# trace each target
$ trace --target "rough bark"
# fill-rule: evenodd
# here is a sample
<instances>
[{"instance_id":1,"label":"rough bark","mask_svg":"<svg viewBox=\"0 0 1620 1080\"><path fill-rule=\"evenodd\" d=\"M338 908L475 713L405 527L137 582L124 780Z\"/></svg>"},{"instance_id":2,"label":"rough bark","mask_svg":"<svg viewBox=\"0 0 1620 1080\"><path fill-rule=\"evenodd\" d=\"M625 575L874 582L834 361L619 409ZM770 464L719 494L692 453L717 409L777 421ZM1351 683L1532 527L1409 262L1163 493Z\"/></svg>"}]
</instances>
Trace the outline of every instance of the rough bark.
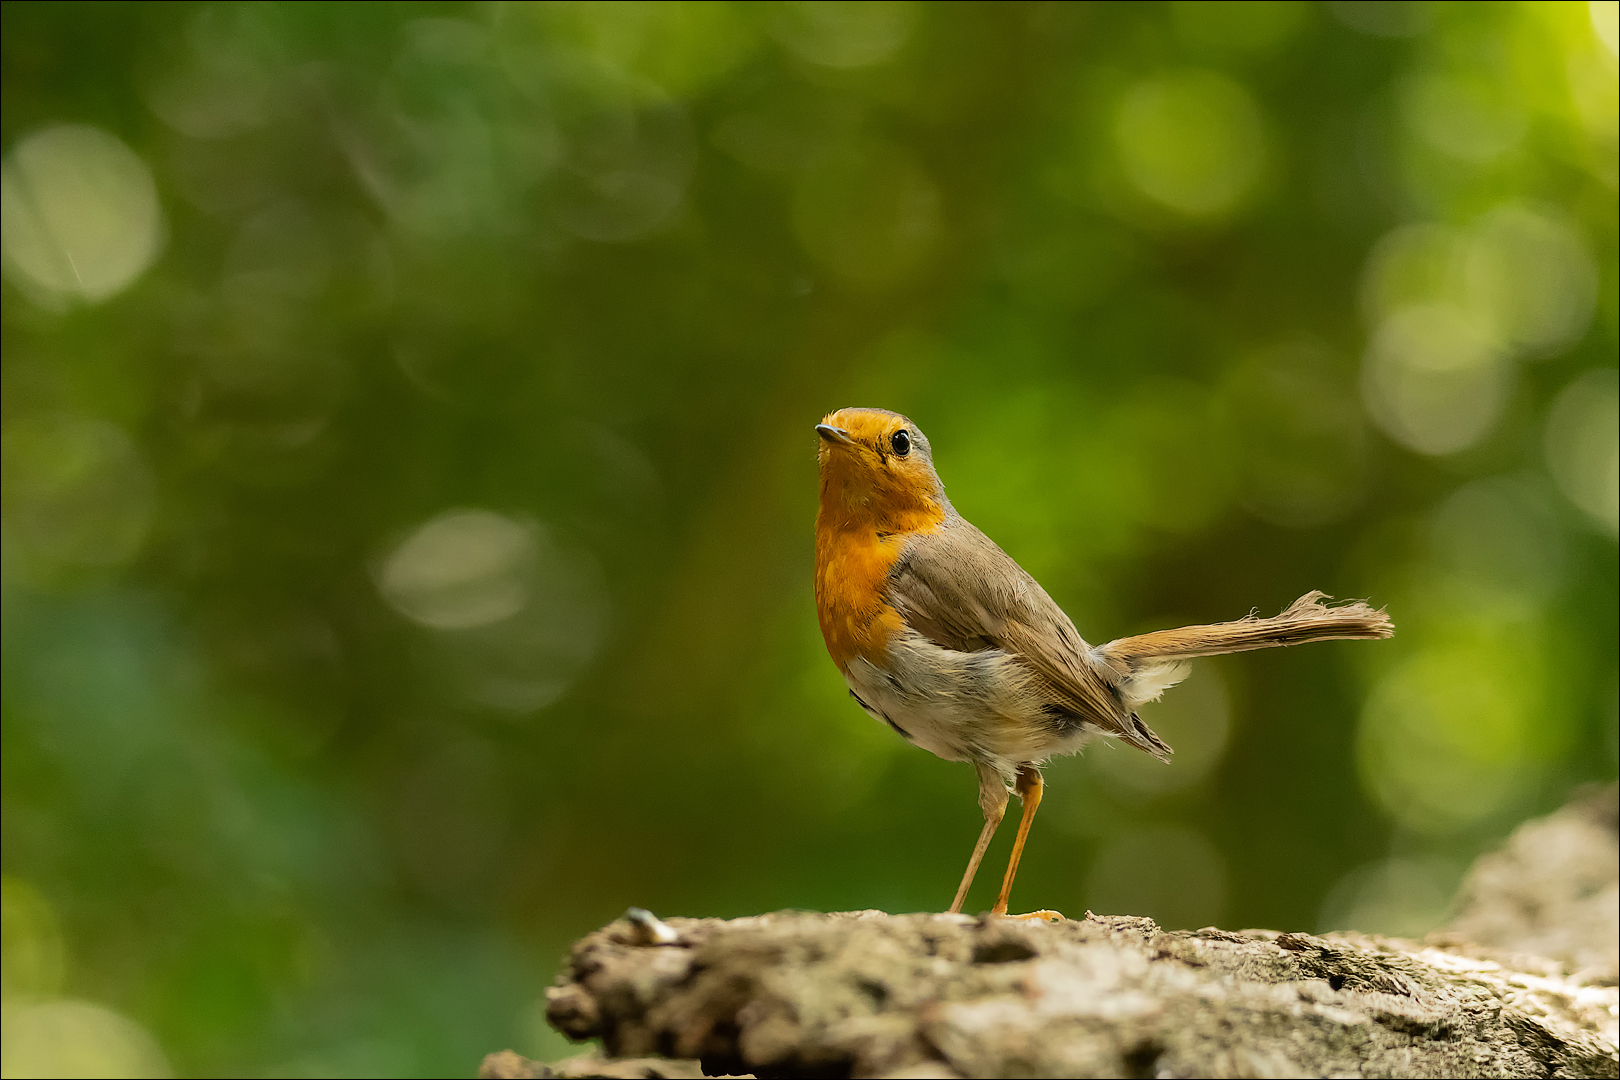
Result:
<instances>
[{"instance_id":1,"label":"rough bark","mask_svg":"<svg viewBox=\"0 0 1620 1080\"><path fill-rule=\"evenodd\" d=\"M1614 980L1620 955L1620 818L1620 788L1614 784L1587 797L1577 799L1555 814L1523 824L1500 849L1477 859L1458 893L1458 915L1441 935L1434 935L1431 940L1466 942L1561 960L1575 970Z\"/></svg>"},{"instance_id":2,"label":"rough bark","mask_svg":"<svg viewBox=\"0 0 1620 1080\"><path fill-rule=\"evenodd\" d=\"M1450 929L1422 943L1355 934L1309 935L1262 931L1166 931L1144 918L1093 915L1048 924L933 914L783 912L735 920L626 918L582 938L547 1001L551 1023L573 1039L599 1038L604 1051L547 1067L509 1053L485 1059L484 1076L680 1077L722 1073L798 1077L888 1076L1399 1077L1506 1076L1620 1077L1616 1048L1615 861L1612 788L1595 800L1526 826L1499 852L1480 860L1464 887L1462 913Z\"/></svg>"}]
</instances>

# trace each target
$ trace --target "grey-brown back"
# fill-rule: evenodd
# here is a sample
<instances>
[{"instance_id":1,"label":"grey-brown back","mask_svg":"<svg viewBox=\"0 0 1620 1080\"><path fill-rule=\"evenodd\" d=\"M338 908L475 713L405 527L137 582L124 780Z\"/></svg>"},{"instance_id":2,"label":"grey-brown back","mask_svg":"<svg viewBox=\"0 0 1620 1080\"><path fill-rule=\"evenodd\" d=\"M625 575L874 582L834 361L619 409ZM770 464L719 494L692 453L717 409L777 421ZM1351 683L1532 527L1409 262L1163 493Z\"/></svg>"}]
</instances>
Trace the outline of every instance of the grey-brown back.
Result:
<instances>
[{"instance_id":1,"label":"grey-brown back","mask_svg":"<svg viewBox=\"0 0 1620 1080\"><path fill-rule=\"evenodd\" d=\"M913 537L888 577L889 601L915 630L945 648L966 652L1000 649L1027 666L1035 677L1030 684L1052 716L1064 716L1143 745L1156 753L1169 750L1134 718L1090 655L1091 650L1069 618L1030 575L971 523L953 513L936 533Z\"/></svg>"},{"instance_id":2,"label":"grey-brown back","mask_svg":"<svg viewBox=\"0 0 1620 1080\"><path fill-rule=\"evenodd\" d=\"M1321 603L1326 594L1312 590L1277 616L1185 627L1119 639L1095 648L1088 646L1065 613L1027 572L983 533L953 510L938 532L913 537L888 577L889 600L913 630L946 649L971 653L992 649L1003 651L1030 669L1034 709L1123 738L1165 760L1172 750L1133 713L1136 704L1153 698L1185 675L1188 658L1327 640L1387 638L1395 631L1386 613L1358 601L1332 608Z\"/></svg>"}]
</instances>

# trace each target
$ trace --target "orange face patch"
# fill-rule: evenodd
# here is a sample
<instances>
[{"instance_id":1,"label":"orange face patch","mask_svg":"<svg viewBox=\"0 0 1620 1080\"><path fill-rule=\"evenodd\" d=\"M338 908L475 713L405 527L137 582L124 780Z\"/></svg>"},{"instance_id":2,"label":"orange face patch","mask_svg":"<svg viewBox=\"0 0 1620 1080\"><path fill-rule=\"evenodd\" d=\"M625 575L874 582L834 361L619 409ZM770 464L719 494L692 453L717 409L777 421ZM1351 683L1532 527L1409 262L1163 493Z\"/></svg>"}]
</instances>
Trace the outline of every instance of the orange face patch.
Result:
<instances>
[{"instance_id":1,"label":"orange face patch","mask_svg":"<svg viewBox=\"0 0 1620 1080\"><path fill-rule=\"evenodd\" d=\"M905 416L873 409L845 409L829 414L821 423L844 434L838 438L823 437L818 456L821 472L821 514L887 533L901 533L935 526L944 518L944 490L931 464L919 452L896 450L896 437L908 432L911 444L918 442L914 426Z\"/></svg>"}]
</instances>

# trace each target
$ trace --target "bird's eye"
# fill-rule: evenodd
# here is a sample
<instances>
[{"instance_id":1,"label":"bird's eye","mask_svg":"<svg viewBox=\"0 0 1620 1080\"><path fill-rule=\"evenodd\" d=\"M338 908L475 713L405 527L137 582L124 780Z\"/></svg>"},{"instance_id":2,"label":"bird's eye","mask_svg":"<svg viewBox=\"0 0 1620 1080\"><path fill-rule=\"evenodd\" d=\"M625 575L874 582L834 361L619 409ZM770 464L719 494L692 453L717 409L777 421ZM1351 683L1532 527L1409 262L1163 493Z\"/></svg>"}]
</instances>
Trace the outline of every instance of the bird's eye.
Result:
<instances>
[{"instance_id":1,"label":"bird's eye","mask_svg":"<svg viewBox=\"0 0 1620 1080\"><path fill-rule=\"evenodd\" d=\"M911 443L907 432L903 429L892 434L890 442L893 451L896 456L906 456L909 452Z\"/></svg>"}]
</instances>

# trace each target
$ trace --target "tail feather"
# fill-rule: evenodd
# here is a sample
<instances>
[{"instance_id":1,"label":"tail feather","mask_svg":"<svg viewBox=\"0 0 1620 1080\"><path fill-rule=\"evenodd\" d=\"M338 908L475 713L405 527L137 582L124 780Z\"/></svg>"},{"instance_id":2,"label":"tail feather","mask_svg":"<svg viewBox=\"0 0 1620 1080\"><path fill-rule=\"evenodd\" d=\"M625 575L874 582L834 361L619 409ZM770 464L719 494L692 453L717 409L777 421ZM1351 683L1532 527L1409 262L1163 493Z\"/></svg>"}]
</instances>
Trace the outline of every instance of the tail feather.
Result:
<instances>
[{"instance_id":1,"label":"tail feather","mask_svg":"<svg viewBox=\"0 0 1620 1080\"><path fill-rule=\"evenodd\" d=\"M1266 618L1251 616L1230 622L1159 631L1115 640L1096 648L1099 658L1134 672L1147 665L1157 669L1159 664L1144 665L1144 661L1159 661L1229 653L1333 639L1375 639L1391 637L1395 628L1385 612L1358 601L1331 608L1319 602L1330 597L1319 591L1310 591L1277 616Z\"/></svg>"},{"instance_id":2,"label":"tail feather","mask_svg":"<svg viewBox=\"0 0 1620 1080\"><path fill-rule=\"evenodd\" d=\"M1333 639L1373 639L1390 637L1395 630L1386 613L1358 601L1335 607L1322 605L1325 594L1312 590L1278 615L1263 619L1253 616L1230 622L1160 631L1116 640L1093 649L1091 656L1123 705L1130 710L1155 699L1188 674L1192 657L1229 653ZM1132 712L1129 730L1121 732L1127 740L1166 762L1172 749Z\"/></svg>"}]
</instances>

